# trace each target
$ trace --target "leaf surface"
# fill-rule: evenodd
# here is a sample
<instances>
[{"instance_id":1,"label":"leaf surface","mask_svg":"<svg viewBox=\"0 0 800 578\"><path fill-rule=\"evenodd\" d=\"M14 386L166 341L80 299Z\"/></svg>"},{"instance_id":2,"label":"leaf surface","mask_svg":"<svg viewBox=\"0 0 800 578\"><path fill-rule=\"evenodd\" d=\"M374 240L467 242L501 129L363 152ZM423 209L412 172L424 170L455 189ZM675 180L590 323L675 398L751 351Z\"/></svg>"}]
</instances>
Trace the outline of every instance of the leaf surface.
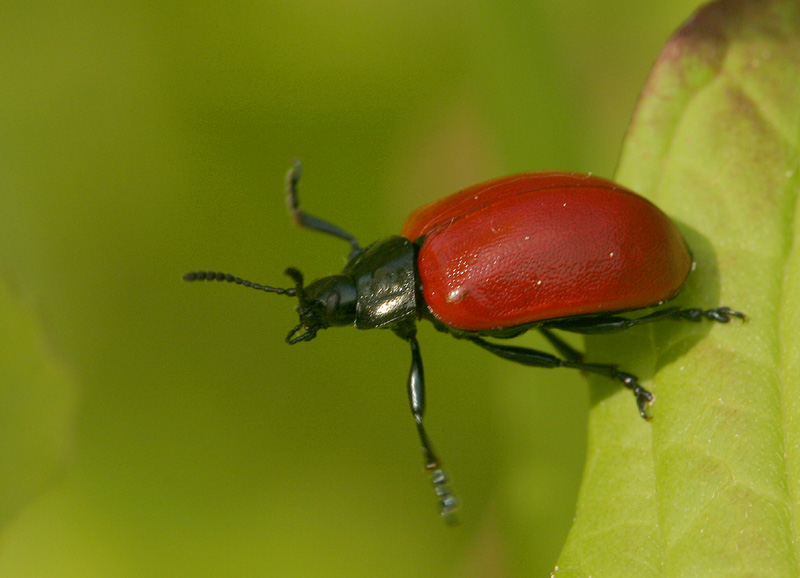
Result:
<instances>
[{"instance_id":1,"label":"leaf surface","mask_svg":"<svg viewBox=\"0 0 800 578\"><path fill-rule=\"evenodd\" d=\"M575 521L555 571L555 576L797 576L800 571L796 547L800 446L800 257L796 248L800 114L800 4L794 0L753 1L723 0L704 7L667 42L644 88L624 145L616 180L653 200L678 222L693 252L697 268L676 304L707 308L726 305L748 314L747 323L715 324L664 323L618 336L588 340L589 359L611 359L640 376L656 397L650 422L637 420L630 393L596 379L589 429L588 458Z\"/></svg>"}]
</instances>

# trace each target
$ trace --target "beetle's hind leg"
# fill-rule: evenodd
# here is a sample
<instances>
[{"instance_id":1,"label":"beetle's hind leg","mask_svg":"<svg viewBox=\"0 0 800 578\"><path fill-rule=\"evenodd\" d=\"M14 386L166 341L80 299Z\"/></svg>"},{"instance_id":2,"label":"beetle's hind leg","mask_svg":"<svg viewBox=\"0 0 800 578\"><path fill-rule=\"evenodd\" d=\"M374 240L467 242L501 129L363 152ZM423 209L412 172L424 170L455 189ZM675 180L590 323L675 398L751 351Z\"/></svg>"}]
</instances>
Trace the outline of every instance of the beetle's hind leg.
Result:
<instances>
[{"instance_id":1,"label":"beetle's hind leg","mask_svg":"<svg viewBox=\"0 0 800 578\"><path fill-rule=\"evenodd\" d=\"M585 334L595 334L621 332L634 326L666 320L698 322L708 320L720 323L727 323L734 319L746 320L746 316L742 313L727 307L721 307L707 310L696 308L688 308L670 307L636 318L628 318L617 315L602 314L590 316L566 318L548 322L547 326L570 332Z\"/></svg>"},{"instance_id":2,"label":"beetle's hind leg","mask_svg":"<svg viewBox=\"0 0 800 578\"><path fill-rule=\"evenodd\" d=\"M633 392L640 415L647 420L646 408L653 400L652 394L639 384L638 380L634 375L618 370L615 365L607 364L587 363L582 360L582 354L551 333L547 330L541 330L545 337L568 359L563 359L551 354L528 348L498 344L487 341L479 337L466 337L480 347L504 359L528 366L546 368L567 367L601 375L619 382Z\"/></svg>"}]
</instances>

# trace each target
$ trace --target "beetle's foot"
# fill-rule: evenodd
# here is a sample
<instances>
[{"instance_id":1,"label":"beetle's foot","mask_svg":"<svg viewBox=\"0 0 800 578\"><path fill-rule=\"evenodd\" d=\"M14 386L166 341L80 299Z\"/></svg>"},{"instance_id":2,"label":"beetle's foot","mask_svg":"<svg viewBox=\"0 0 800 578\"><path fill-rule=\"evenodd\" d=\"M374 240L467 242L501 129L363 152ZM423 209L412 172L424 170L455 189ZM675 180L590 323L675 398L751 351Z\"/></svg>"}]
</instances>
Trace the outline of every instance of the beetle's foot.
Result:
<instances>
[{"instance_id":1,"label":"beetle's foot","mask_svg":"<svg viewBox=\"0 0 800 578\"><path fill-rule=\"evenodd\" d=\"M637 379L634 375L618 371L616 376L627 388L631 389L636 399L637 406L641 417L649 421L650 417L645 410L652 402L654 398L653 394L639 384Z\"/></svg>"},{"instance_id":2,"label":"beetle's foot","mask_svg":"<svg viewBox=\"0 0 800 578\"><path fill-rule=\"evenodd\" d=\"M460 501L449 486L449 478L446 473L442 468L438 468L429 472L431 481L438 500L440 514L447 525L459 525L456 513L460 506Z\"/></svg>"},{"instance_id":3,"label":"beetle's foot","mask_svg":"<svg viewBox=\"0 0 800 578\"><path fill-rule=\"evenodd\" d=\"M705 317L714 321L722 323L728 323L733 318L737 318L743 321L746 321L746 314L739 312L727 307L718 307L720 308L709 310L704 312Z\"/></svg>"},{"instance_id":4,"label":"beetle's foot","mask_svg":"<svg viewBox=\"0 0 800 578\"><path fill-rule=\"evenodd\" d=\"M641 417L646 420L650 420L650 417L646 411L646 407L650 405L653 402L654 398L653 394L641 386L636 386L633 390L639 412Z\"/></svg>"},{"instance_id":5,"label":"beetle's foot","mask_svg":"<svg viewBox=\"0 0 800 578\"><path fill-rule=\"evenodd\" d=\"M720 307L713 309L706 310L698 309L685 309L678 312L681 319L692 321L698 321L705 319L721 323L729 323L734 317L742 320L746 320L745 314L734 310L728 307Z\"/></svg>"}]
</instances>

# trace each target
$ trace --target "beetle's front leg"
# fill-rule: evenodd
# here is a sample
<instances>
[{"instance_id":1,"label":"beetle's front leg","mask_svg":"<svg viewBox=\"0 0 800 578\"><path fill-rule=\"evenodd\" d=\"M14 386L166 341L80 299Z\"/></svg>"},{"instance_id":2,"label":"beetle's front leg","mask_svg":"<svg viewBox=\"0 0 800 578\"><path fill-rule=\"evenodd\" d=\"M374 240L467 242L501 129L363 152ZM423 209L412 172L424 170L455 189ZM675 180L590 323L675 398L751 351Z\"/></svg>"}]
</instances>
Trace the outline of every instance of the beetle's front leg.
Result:
<instances>
[{"instance_id":1,"label":"beetle's front leg","mask_svg":"<svg viewBox=\"0 0 800 578\"><path fill-rule=\"evenodd\" d=\"M460 503L449 486L449 479L432 447L423 424L425 408L425 390L423 365L418 342L414 331L404 334L398 331L399 335L408 341L411 347L411 364L408 381L408 392L411 411L415 421L422 448L425 466L425 470L429 475L438 499L440 513L448 524L457 524L455 515Z\"/></svg>"},{"instance_id":2,"label":"beetle's front leg","mask_svg":"<svg viewBox=\"0 0 800 578\"><path fill-rule=\"evenodd\" d=\"M296 224L302 227L326 233L345 240L351 244L351 251L348 258L351 259L362 251L357 240L353 235L330 222L306 213L299 205L298 185L302 172L302 165L300 161L295 159L286 176L286 196L287 206Z\"/></svg>"}]
</instances>

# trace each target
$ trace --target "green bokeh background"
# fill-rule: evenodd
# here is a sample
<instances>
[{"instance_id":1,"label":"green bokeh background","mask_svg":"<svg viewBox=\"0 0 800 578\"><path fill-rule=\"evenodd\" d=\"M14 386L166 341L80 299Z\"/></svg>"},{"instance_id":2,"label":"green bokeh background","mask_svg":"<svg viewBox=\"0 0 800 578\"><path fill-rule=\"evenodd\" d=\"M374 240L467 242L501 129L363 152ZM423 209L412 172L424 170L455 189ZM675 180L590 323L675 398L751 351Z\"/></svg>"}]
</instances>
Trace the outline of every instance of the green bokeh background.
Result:
<instances>
[{"instance_id":1,"label":"green bokeh background","mask_svg":"<svg viewBox=\"0 0 800 578\"><path fill-rule=\"evenodd\" d=\"M572 519L585 448L586 385L578 375L513 367L423 326L420 334L428 381L428 428L464 503L460 528L446 528L437 517L406 400L407 346L388 332L327 331L313 342L288 348L282 338L297 319L287 299L223 285L187 285L179 279L189 269L220 269L263 283L286 285L285 266L295 265L311 278L339 270L347 245L292 226L283 204L283 176L293 156L306 163L301 195L308 211L333 220L366 242L397 232L412 208L482 179L522 170L565 169L611 176L638 92L665 39L700 3L691 1L433 2L299 2L7 2L0 10L0 362L0 577L89 576L545 576L554 563Z\"/></svg>"}]
</instances>

